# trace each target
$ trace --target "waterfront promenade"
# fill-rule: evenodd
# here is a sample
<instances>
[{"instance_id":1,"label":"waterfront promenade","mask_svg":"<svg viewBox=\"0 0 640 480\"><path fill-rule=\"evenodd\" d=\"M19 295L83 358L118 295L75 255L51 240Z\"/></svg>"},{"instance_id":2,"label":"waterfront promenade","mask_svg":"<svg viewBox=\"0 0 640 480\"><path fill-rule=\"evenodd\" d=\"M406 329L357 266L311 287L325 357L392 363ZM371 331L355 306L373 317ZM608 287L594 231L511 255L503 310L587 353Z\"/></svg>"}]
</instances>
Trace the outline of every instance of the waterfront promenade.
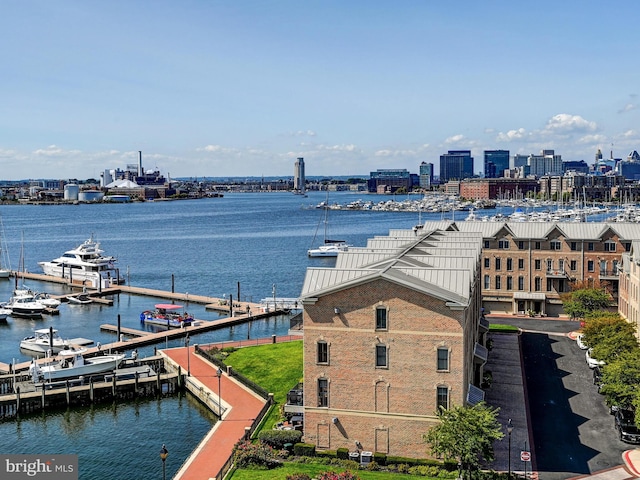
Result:
<instances>
[{"instance_id":1,"label":"waterfront promenade","mask_svg":"<svg viewBox=\"0 0 640 480\"><path fill-rule=\"evenodd\" d=\"M218 394L223 410L223 414L175 476L173 480L188 480L219 479L218 474L225 468L232 456L234 445L245 436L248 430L252 429L267 401L231 377L225 371L218 380L217 366L198 355L194 355L194 347L184 347L164 350L161 352L173 363L180 366L183 372L190 370L190 382L215 398L213 404L217 404ZM171 442L180 442L180 432L167 432L166 447L171 452ZM276 337L276 342L300 340L299 336ZM239 346L243 346L243 342L226 342L223 346ZM272 338L266 338L257 343L265 344L274 342Z\"/></svg>"}]
</instances>

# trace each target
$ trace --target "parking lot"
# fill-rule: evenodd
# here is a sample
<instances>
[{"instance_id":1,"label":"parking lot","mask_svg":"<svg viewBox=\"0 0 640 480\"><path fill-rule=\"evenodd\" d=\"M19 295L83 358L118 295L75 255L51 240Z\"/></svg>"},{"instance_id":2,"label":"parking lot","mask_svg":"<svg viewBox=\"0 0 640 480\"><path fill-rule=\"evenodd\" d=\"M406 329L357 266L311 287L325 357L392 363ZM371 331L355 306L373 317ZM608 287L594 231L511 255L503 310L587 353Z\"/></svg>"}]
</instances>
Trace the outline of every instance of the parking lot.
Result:
<instances>
[{"instance_id":1,"label":"parking lot","mask_svg":"<svg viewBox=\"0 0 640 480\"><path fill-rule=\"evenodd\" d=\"M578 323L564 320L543 320L524 318L490 318L491 323L507 323L524 329L520 337L521 356L524 367L523 381L527 406L530 440L533 444L534 464L541 480L557 480L586 475L621 465L623 451L635 447L619 440L614 425L614 420L593 382L592 370L586 365L585 354L567 334L580 328ZM514 397L493 392L492 398L504 398L505 403ZM522 470L519 465L513 469ZM494 387L499 389L499 381ZM500 408L509 408L505 405Z\"/></svg>"}]
</instances>

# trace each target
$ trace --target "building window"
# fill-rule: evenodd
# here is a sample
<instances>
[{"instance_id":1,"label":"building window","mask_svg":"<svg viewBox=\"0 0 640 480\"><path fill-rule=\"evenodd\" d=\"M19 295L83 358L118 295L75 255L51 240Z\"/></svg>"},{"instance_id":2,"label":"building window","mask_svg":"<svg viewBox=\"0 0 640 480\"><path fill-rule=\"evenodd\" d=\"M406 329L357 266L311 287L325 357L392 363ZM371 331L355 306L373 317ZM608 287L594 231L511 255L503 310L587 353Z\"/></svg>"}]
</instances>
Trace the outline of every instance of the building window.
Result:
<instances>
[{"instance_id":1,"label":"building window","mask_svg":"<svg viewBox=\"0 0 640 480\"><path fill-rule=\"evenodd\" d=\"M484 258L484 268L490 268L490 259L488 258Z\"/></svg>"},{"instance_id":2,"label":"building window","mask_svg":"<svg viewBox=\"0 0 640 480\"><path fill-rule=\"evenodd\" d=\"M611 240L604 242L604 251L607 252L615 252L616 250L616 243L613 241L609 241Z\"/></svg>"},{"instance_id":3,"label":"building window","mask_svg":"<svg viewBox=\"0 0 640 480\"><path fill-rule=\"evenodd\" d=\"M523 289L524 291L524 278L523 276L519 276L518 279L518 290L522 291Z\"/></svg>"},{"instance_id":4,"label":"building window","mask_svg":"<svg viewBox=\"0 0 640 480\"><path fill-rule=\"evenodd\" d=\"M487 240L485 240L484 243L484 247L485 249L489 249L490 247L490 242Z\"/></svg>"},{"instance_id":5,"label":"building window","mask_svg":"<svg viewBox=\"0 0 640 480\"><path fill-rule=\"evenodd\" d=\"M501 269L501 259L499 258L495 258L495 270L497 271Z\"/></svg>"},{"instance_id":6,"label":"building window","mask_svg":"<svg viewBox=\"0 0 640 480\"><path fill-rule=\"evenodd\" d=\"M524 250L525 248L525 242L523 241L518 241L518 247L520 250Z\"/></svg>"},{"instance_id":7,"label":"building window","mask_svg":"<svg viewBox=\"0 0 640 480\"><path fill-rule=\"evenodd\" d=\"M513 279L511 276L507 276L507 282L506 289L509 290L513 290Z\"/></svg>"},{"instance_id":8,"label":"building window","mask_svg":"<svg viewBox=\"0 0 640 480\"><path fill-rule=\"evenodd\" d=\"M541 268L541 261L540 259L536 259L534 265L536 270L540 270Z\"/></svg>"},{"instance_id":9,"label":"building window","mask_svg":"<svg viewBox=\"0 0 640 480\"><path fill-rule=\"evenodd\" d=\"M500 290L501 288L501 278L500 276L496 276L495 279L495 288L496 290Z\"/></svg>"},{"instance_id":10,"label":"building window","mask_svg":"<svg viewBox=\"0 0 640 480\"><path fill-rule=\"evenodd\" d=\"M534 244L534 249L536 250L540 250L541 248L541 243L540 241L536 241Z\"/></svg>"},{"instance_id":11,"label":"building window","mask_svg":"<svg viewBox=\"0 0 640 480\"><path fill-rule=\"evenodd\" d=\"M577 242L571 242L570 245L570 247L572 251L576 251L577 249Z\"/></svg>"},{"instance_id":12,"label":"building window","mask_svg":"<svg viewBox=\"0 0 640 480\"><path fill-rule=\"evenodd\" d=\"M547 259L547 271L550 272L553 270L553 260L551 259Z\"/></svg>"},{"instance_id":13,"label":"building window","mask_svg":"<svg viewBox=\"0 0 640 480\"><path fill-rule=\"evenodd\" d=\"M589 251L593 251L594 249L594 243L592 242L588 242L587 246L587 250Z\"/></svg>"},{"instance_id":14,"label":"building window","mask_svg":"<svg viewBox=\"0 0 640 480\"><path fill-rule=\"evenodd\" d=\"M317 363L322 364L327 364L329 363L328 356L328 343L325 341L320 341L318 342L317 343Z\"/></svg>"},{"instance_id":15,"label":"building window","mask_svg":"<svg viewBox=\"0 0 640 480\"><path fill-rule=\"evenodd\" d=\"M546 290L548 291L552 291L553 287L553 282L552 284L553 279L549 278L547 278L546 285Z\"/></svg>"},{"instance_id":16,"label":"building window","mask_svg":"<svg viewBox=\"0 0 640 480\"><path fill-rule=\"evenodd\" d=\"M518 258L518 268L520 269L524 269L524 259L520 258L519 260Z\"/></svg>"},{"instance_id":17,"label":"building window","mask_svg":"<svg viewBox=\"0 0 640 480\"><path fill-rule=\"evenodd\" d=\"M449 349L447 348L441 347L437 349L437 371L449 371Z\"/></svg>"},{"instance_id":18,"label":"building window","mask_svg":"<svg viewBox=\"0 0 640 480\"><path fill-rule=\"evenodd\" d=\"M628 252L631 250L631 242L624 242L623 245L625 251Z\"/></svg>"},{"instance_id":19,"label":"building window","mask_svg":"<svg viewBox=\"0 0 640 480\"><path fill-rule=\"evenodd\" d=\"M540 291L541 289L541 279L540 277L536 277L534 283L534 290L536 291Z\"/></svg>"},{"instance_id":20,"label":"building window","mask_svg":"<svg viewBox=\"0 0 640 480\"><path fill-rule=\"evenodd\" d=\"M594 261L592 260L588 260L587 265L587 270L590 272L594 272Z\"/></svg>"},{"instance_id":21,"label":"building window","mask_svg":"<svg viewBox=\"0 0 640 480\"><path fill-rule=\"evenodd\" d=\"M437 410L444 409L448 409L449 405L449 391L448 387L444 386L437 386Z\"/></svg>"},{"instance_id":22,"label":"building window","mask_svg":"<svg viewBox=\"0 0 640 480\"><path fill-rule=\"evenodd\" d=\"M561 250L561 242L557 240L552 240L550 243L550 249L553 250Z\"/></svg>"},{"instance_id":23,"label":"building window","mask_svg":"<svg viewBox=\"0 0 640 480\"><path fill-rule=\"evenodd\" d=\"M328 380L323 378L318 379L318 407L328 407Z\"/></svg>"},{"instance_id":24,"label":"building window","mask_svg":"<svg viewBox=\"0 0 640 480\"><path fill-rule=\"evenodd\" d=\"M387 309L384 307L377 307L376 310L376 330L387 330L388 326L387 325Z\"/></svg>"},{"instance_id":25,"label":"building window","mask_svg":"<svg viewBox=\"0 0 640 480\"><path fill-rule=\"evenodd\" d=\"M507 239L503 239L498 241L498 248L501 249L509 249L509 240Z\"/></svg>"},{"instance_id":26,"label":"building window","mask_svg":"<svg viewBox=\"0 0 640 480\"><path fill-rule=\"evenodd\" d=\"M386 345L376 345L376 367L381 368L388 368L388 358L387 356L388 350Z\"/></svg>"},{"instance_id":27,"label":"building window","mask_svg":"<svg viewBox=\"0 0 640 480\"><path fill-rule=\"evenodd\" d=\"M513 259L509 258L507 258L507 262L506 265L507 271L512 271L513 269Z\"/></svg>"},{"instance_id":28,"label":"building window","mask_svg":"<svg viewBox=\"0 0 640 480\"><path fill-rule=\"evenodd\" d=\"M490 277L489 275L485 275L484 278L484 288L486 289L490 289Z\"/></svg>"},{"instance_id":29,"label":"building window","mask_svg":"<svg viewBox=\"0 0 640 480\"><path fill-rule=\"evenodd\" d=\"M575 271L577 267L577 263L576 260L571 260L570 263L570 270Z\"/></svg>"}]
</instances>

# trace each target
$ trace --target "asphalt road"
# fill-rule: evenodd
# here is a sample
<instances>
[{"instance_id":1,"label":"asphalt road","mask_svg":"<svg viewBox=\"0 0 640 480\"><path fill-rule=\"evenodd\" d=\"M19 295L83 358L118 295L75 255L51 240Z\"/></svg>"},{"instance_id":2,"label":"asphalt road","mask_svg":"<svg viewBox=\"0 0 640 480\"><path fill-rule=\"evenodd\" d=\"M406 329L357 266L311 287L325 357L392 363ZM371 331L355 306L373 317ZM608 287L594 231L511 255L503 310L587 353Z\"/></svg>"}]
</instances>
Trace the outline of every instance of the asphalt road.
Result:
<instances>
[{"instance_id":1,"label":"asphalt road","mask_svg":"<svg viewBox=\"0 0 640 480\"><path fill-rule=\"evenodd\" d=\"M523 331L521 338L521 352L524 368L524 378L535 464L541 480L557 480L590 474L622 464L621 452L634 447L619 440L614 425L614 420L604 402L604 397L598 393L593 381L592 371L586 365L585 354L567 334L580 328L578 323L565 320L518 318L490 318L491 323L506 323L520 327Z\"/></svg>"}]
</instances>

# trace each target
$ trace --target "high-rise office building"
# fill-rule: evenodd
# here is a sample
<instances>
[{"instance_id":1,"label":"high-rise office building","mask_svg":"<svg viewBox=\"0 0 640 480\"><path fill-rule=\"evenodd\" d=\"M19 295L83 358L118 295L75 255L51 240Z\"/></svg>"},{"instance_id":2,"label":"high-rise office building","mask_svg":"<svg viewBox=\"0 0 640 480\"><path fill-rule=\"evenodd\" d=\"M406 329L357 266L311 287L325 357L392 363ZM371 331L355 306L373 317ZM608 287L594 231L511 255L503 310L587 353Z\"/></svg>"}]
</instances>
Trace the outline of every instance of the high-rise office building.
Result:
<instances>
[{"instance_id":1,"label":"high-rise office building","mask_svg":"<svg viewBox=\"0 0 640 480\"><path fill-rule=\"evenodd\" d=\"M306 187L305 170L304 161L302 157L298 157L294 165L294 186L293 184L294 191L303 194L305 193Z\"/></svg>"},{"instance_id":2,"label":"high-rise office building","mask_svg":"<svg viewBox=\"0 0 640 480\"><path fill-rule=\"evenodd\" d=\"M484 174L485 178L502 178L504 175L504 170L509 169L509 159L510 152L507 150L484 150Z\"/></svg>"},{"instance_id":3,"label":"high-rise office building","mask_svg":"<svg viewBox=\"0 0 640 480\"><path fill-rule=\"evenodd\" d=\"M433 177L434 165L431 163L422 162L419 168L419 183L421 188L426 189L430 189L433 182Z\"/></svg>"},{"instance_id":4,"label":"high-rise office building","mask_svg":"<svg viewBox=\"0 0 640 480\"><path fill-rule=\"evenodd\" d=\"M444 183L450 180L461 180L473 177L474 160L469 150L453 151L449 150L448 153L440 156L440 182Z\"/></svg>"}]
</instances>

